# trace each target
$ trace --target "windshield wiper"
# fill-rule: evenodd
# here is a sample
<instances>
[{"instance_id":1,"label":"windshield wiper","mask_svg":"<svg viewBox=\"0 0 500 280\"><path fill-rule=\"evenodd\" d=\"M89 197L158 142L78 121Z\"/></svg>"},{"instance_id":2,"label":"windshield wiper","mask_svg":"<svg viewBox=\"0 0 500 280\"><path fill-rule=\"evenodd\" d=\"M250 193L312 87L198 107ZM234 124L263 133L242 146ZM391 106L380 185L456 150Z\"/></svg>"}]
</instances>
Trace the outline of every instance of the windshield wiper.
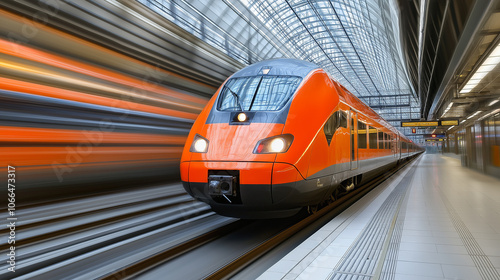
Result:
<instances>
[{"instance_id":1,"label":"windshield wiper","mask_svg":"<svg viewBox=\"0 0 500 280\"><path fill-rule=\"evenodd\" d=\"M258 84L254 94L249 108L248 111L251 111L253 105L255 100L260 86L263 79L262 77L261 77Z\"/></svg>"},{"instance_id":2,"label":"windshield wiper","mask_svg":"<svg viewBox=\"0 0 500 280\"><path fill-rule=\"evenodd\" d=\"M235 96L237 103L241 111L243 111L243 109L240 102L239 95L232 90L228 87L226 88L231 92L233 96Z\"/></svg>"}]
</instances>

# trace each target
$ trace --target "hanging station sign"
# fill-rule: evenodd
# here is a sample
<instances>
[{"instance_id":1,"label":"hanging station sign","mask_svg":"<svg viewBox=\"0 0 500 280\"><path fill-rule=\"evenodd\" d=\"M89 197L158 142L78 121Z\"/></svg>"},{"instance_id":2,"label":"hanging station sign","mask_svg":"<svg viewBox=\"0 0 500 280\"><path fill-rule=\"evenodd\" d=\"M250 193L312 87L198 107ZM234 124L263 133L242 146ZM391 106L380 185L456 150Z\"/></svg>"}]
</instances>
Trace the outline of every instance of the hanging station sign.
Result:
<instances>
[{"instance_id":1,"label":"hanging station sign","mask_svg":"<svg viewBox=\"0 0 500 280\"><path fill-rule=\"evenodd\" d=\"M457 125L459 124L458 120L444 120L440 121L419 121L405 122L401 122L401 126L404 127L429 127L446 126L450 126Z\"/></svg>"},{"instance_id":2,"label":"hanging station sign","mask_svg":"<svg viewBox=\"0 0 500 280\"><path fill-rule=\"evenodd\" d=\"M457 120L442 120L441 122L440 120L441 126L452 126L456 125L455 126L459 124L459 121Z\"/></svg>"},{"instance_id":3,"label":"hanging station sign","mask_svg":"<svg viewBox=\"0 0 500 280\"><path fill-rule=\"evenodd\" d=\"M438 126L439 124L439 122L437 121L420 121L418 122L401 122L401 126L404 127L427 127Z\"/></svg>"}]
</instances>

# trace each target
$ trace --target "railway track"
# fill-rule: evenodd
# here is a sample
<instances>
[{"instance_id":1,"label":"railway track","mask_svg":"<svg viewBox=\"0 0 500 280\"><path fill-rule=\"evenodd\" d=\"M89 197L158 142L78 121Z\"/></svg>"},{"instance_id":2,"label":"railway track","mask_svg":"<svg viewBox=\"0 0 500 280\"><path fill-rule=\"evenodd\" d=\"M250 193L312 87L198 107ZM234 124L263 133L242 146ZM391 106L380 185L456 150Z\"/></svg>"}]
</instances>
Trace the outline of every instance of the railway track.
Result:
<instances>
[{"instance_id":1,"label":"railway track","mask_svg":"<svg viewBox=\"0 0 500 280\"><path fill-rule=\"evenodd\" d=\"M50 204L39 204L22 207L16 211L16 272L7 271L6 255L2 255L3 261L0 270L0 279L88 279L99 278L114 270L110 267L123 267L135 262L143 255L152 255L216 228L229 224L236 220L215 215L205 204L197 202L187 195L180 184L171 184L97 196L91 196L70 200L65 200ZM3 250L10 247L6 242L0 245ZM1 229L0 234L8 236L7 229ZM133 254L133 259L127 259L123 256ZM140 247L141 254L134 253ZM5 213L2 218L6 221Z\"/></svg>"},{"instance_id":2,"label":"railway track","mask_svg":"<svg viewBox=\"0 0 500 280\"><path fill-rule=\"evenodd\" d=\"M227 279L234 276L265 254L269 253L286 240L303 231L313 233L360 198L405 166L407 162L396 167L373 180L346 194L324 207L319 209L315 214L306 217L298 215L289 219L274 220L274 222L264 221L243 222L239 224L232 224L233 232L225 231L218 239L210 237L213 245L207 242L205 235L180 245L189 247L189 244L205 244L203 248L183 250L186 254L174 258L167 254L168 259L157 258L151 257L136 266L129 268L125 268L105 278L106 279L157 279L168 274L170 279L181 279L185 277L192 279ZM192 263L196 263L196 271L192 270ZM239 242L238 249L231 241ZM254 235L260 235L259 238L253 238ZM191 270L182 271L184 267ZM227 247L225 251L222 247Z\"/></svg>"}]
</instances>

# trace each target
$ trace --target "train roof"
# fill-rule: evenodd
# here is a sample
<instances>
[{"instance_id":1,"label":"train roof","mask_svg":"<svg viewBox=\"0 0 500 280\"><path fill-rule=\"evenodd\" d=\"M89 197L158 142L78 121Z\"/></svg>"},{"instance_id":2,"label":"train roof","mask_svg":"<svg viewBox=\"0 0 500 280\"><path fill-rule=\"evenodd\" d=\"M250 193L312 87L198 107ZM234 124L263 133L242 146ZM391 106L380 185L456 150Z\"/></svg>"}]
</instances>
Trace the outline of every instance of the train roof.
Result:
<instances>
[{"instance_id":1,"label":"train roof","mask_svg":"<svg viewBox=\"0 0 500 280\"><path fill-rule=\"evenodd\" d=\"M319 69L324 70L313 63L297 59L283 58L273 59L261 61L248 66L238 71L230 77L233 78L261 75L271 75L298 76L305 78L311 71ZM337 86L340 99L346 103L350 104L362 112L368 117L394 132L400 134L402 138L407 139L404 135L400 133L391 125L377 113L339 83L333 79L332 80Z\"/></svg>"},{"instance_id":2,"label":"train roof","mask_svg":"<svg viewBox=\"0 0 500 280\"><path fill-rule=\"evenodd\" d=\"M238 71L232 75L232 78L261 75L282 75L299 76L304 78L312 71L316 69L322 69L314 64L309 62L295 59L282 58L280 59L275 59L265 60L248 66ZM267 73L265 73L265 69L269 69Z\"/></svg>"},{"instance_id":3,"label":"train roof","mask_svg":"<svg viewBox=\"0 0 500 280\"><path fill-rule=\"evenodd\" d=\"M339 95L339 99L348 104L349 104L361 112L367 117L392 131L392 132L400 134L402 137L406 139L406 137L390 124L376 112L370 107L353 94L342 85L336 81L332 79L332 80L337 87Z\"/></svg>"}]
</instances>

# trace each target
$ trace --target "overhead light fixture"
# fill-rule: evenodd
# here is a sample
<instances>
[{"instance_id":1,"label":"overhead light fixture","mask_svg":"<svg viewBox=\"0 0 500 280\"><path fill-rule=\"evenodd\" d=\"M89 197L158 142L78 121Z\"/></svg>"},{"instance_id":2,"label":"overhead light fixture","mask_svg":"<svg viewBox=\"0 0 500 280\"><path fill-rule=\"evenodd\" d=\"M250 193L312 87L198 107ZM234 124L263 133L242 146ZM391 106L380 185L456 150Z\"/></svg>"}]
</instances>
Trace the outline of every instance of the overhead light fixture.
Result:
<instances>
[{"instance_id":1,"label":"overhead light fixture","mask_svg":"<svg viewBox=\"0 0 500 280\"><path fill-rule=\"evenodd\" d=\"M491 106L495 104L500 101L500 100L494 100L487 105L490 106Z\"/></svg>"},{"instance_id":2,"label":"overhead light fixture","mask_svg":"<svg viewBox=\"0 0 500 280\"><path fill-rule=\"evenodd\" d=\"M482 120L490 116L499 112L500 112L500 109L497 109L493 111L480 118L479 120Z\"/></svg>"},{"instance_id":3,"label":"overhead light fixture","mask_svg":"<svg viewBox=\"0 0 500 280\"><path fill-rule=\"evenodd\" d=\"M448 130L449 130L453 128L454 127L456 126L452 126L447 129Z\"/></svg>"},{"instance_id":4,"label":"overhead light fixture","mask_svg":"<svg viewBox=\"0 0 500 280\"><path fill-rule=\"evenodd\" d=\"M468 117L466 118L469 119L470 119L474 117L483 111L478 111Z\"/></svg>"},{"instance_id":5,"label":"overhead light fixture","mask_svg":"<svg viewBox=\"0 0 500 280\"><path fill-rule=\"evenodd\" d=\"M483 62L473 75L468 81L466 85L462 88L460 92L461 94L468 93L477 86L484 77L500 63L500 43L495 48Z\"/></svg>"}]
</instances>

